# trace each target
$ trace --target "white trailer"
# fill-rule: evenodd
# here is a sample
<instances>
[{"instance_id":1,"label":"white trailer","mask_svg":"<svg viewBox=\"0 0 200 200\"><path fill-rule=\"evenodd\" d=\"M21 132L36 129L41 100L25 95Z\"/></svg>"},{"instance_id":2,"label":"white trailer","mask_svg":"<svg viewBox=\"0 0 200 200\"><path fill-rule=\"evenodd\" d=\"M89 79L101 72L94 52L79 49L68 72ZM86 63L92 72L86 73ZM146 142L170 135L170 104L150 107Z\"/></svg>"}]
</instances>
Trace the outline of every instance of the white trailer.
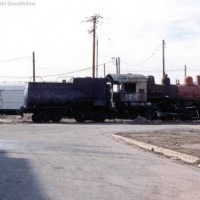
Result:
<instances>
[{"instance_id":1,"label":"white trailer","mask_svg":"<svg viewBox=\"0 0 200 200\"><path fill-rule=\"evenodd\" d=\"M8 115L16 115L21 114L21 108L24 104L24 92L26 84L26 83L19 82L15 83L7 82L0 82L0 114L3 115L3 114Z\"/></svg>"}]
</instances>

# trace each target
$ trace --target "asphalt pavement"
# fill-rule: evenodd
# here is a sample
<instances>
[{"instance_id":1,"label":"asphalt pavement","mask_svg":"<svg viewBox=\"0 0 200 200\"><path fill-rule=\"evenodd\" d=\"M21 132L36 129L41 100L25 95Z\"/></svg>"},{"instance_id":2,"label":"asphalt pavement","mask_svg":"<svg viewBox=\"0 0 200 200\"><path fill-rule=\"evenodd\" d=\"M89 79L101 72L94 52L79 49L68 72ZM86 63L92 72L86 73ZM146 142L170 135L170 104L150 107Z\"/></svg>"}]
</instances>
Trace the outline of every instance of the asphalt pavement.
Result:
<instances>
[{"instance_id":1,"label":"asphalt pavement","mask_svg":"<svg viewBox=\"0 0 200 200\"><path fill-rule=\"evenodd\" d=\"M89 124L66 123L62 124L0 124L0 200L87 200L160 200L195 200L199 199L200 193L200 169L195 167L172 160L115 140L111 136L112 133L123 132L129 132L137 130L158 130L174 128L174 125L164 125L160 126L144 125L112 124ZM191 125L177 125L176 129L191 129ZM200 126L194 126L199 130Z\"/></svg>"}]
</instances>

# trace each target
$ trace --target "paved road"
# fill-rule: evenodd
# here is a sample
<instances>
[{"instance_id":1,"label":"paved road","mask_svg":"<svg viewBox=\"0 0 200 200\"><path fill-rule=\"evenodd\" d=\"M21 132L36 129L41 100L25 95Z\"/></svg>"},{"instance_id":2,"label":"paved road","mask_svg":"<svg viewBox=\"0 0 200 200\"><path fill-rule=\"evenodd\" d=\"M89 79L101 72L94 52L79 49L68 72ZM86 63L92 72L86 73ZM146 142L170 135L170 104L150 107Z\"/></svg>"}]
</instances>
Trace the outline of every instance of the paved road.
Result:
<instances>
[{"instance_id":1,"label":"paved road","mask_svg":"<svg viewBox=\"0 0 200 200\"><path fill-rule=\"evenodd\" d=\"M96 200L190 200L199 200L200 192L200 169L173 161L126 144L115 141L110 137L110 133L138 130L174 128L174 126L154 126L146 125L142 126L136 125L106 124L102 125L88 124L81 124L36 124L0 125L0 200ZM191 129L191 126L177 125L176 129ZM199 129L199 126L193 127Z\"/></svg>"}]
</instances>

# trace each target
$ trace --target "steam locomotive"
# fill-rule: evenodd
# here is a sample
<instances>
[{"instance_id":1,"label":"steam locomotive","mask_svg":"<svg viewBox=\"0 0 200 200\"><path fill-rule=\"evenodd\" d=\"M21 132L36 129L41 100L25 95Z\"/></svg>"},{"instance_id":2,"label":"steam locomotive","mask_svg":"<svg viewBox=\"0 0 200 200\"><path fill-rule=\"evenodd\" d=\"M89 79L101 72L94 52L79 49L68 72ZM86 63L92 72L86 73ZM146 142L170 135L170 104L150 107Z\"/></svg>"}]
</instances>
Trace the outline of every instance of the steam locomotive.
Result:
<instances>
[{"instance_id":1,"label":"steam locomotive","mask_svg":"<svg viewBox=\"0 0 200 200\"><path fill-rule=\"evenodd\" d=\"M30 82L17 85L9 84L0 84L0 114L12 114L22 115L26 113L32 113L32 118L33 122L59 122L63 117L73 118L78 122L83 122L87 120L91 120L95 122L103 122L107 119L113 119L117 118L122 119L133 119L140 115L150 120L159 119L174 119L176 118L186 120L200 120L200 76L197 76L197 80L194 84L191 77L186 77L184 83L185 84L171 84L170 80L167 76L162 79L162 84L156 84L153 76L146 76L139 74L109 74L104 78L74 78L69 82L65 81L61 83L55 82Z\"/></svg>"},{"instance_id":2,"label":"steam locomotive","mask_svg":"<svg viewBox=\"0 0 200 200\"><path fill-rule=\"evenodd\" d=\"M23 113L33 113L32 118L33 122L59 122L64 117L73 118L78 122L83 122L87 120L91 120L95 122L103 122L107 119L112 119L116 118L125 119L134 119L139 115L151 120L161 118L159 119L164 119L168 118L172 119L176 118L193 120L194 119L199 119L200 105L200 78L198 75L197 83L194 85L191 77L186 77L184 85L177 84L175 85L170 84L170 80L167 76L162 79L162 84L156 84L153 76L144 77L144 75L136 74L109 74L104 78L74 78L69 82L58 83L52 82L29 82L25 88Z\"/></svg>"},{"instance_id":3,"label":"steam locomotive","mask_svg":"<svg viewBox=\"0 0 200 200\"><path fill-rule=\"evenodd\" d=\"M198 119L200 118L199 114L200 110L200 76L197 76L197 80L195 85L193 81L192 77L185 77L184 84L180 86L179 81L178 81L176 85L171 85L170 83L170 79L166 76L162 79L162 83L161 85L155 84L154 77L150 76L147 77L148 81L148 100L152 103L151 110L149 114L150 119L151 118L175 118L192 120Z\"/></svg>"}]
</instances>

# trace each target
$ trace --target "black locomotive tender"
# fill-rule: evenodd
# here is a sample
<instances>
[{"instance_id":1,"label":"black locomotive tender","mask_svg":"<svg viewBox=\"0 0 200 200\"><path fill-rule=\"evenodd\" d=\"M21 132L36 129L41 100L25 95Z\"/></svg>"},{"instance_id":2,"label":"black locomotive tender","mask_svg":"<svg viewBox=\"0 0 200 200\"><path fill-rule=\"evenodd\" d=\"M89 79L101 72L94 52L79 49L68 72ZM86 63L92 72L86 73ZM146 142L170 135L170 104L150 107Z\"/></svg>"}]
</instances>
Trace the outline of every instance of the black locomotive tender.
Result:
<instances>
[{"instance_id":1,"label":"black locomotive tender","mask_svg":"<svg viewBox=\"0 0 200 200\"><path fill-rule=\"evenodd\" d=\"M191 79L183 85L171 85L168 77L164 77L162 86L155 84L153 76L144 77L144 75L136 74L109 74L104 78L74 78L69 82L64 82L60 83L54 82L29 82L25 90L23 113L32 113L32 122L59 122L63 117L74 118L78 122L83 122L87 120L91 120L95 122L103 122L107 119L112 119L116 118L123 119L133 119L140 115L145 117L150 120L160 118L199 119L200 103L200 86L193 84Z\"/></svg>"},{"instance_id":2,"label":"black locomotive tender","mask_svg":"<svg viewBox=\"0 0 200 200\"><path fill-rule=\"evenodd\" d=\"M46 122L50 121L54 122L58 122L64 117L75 118L77 122L83 122L86 120L102 121L103 122L109 113L110 93L110 89L108 84L107 86L107 79L103 78L74 78L71 82L67 83L65 82L61 83L49 82L29 82L25 90L25 112L33 113L32 118L33 122Z\"/></svg>"}]
</instances>

